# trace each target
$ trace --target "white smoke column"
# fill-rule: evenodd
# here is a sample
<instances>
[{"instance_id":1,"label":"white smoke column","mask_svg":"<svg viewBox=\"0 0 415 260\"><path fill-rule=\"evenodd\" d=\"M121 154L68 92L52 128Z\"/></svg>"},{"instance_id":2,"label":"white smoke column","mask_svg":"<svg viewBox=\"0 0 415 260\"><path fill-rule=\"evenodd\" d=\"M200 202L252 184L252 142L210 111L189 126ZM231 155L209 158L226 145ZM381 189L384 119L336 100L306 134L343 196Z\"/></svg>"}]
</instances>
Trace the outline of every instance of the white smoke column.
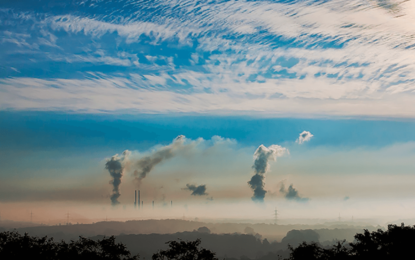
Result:
<instances>
[{"instance_id":1,"label":"white smoke column","mask_svg":"<svg viewBox=\"0 0 415 260\"><path fill-rule=\"evenodd\" d=\"M299 138L295 141L300 144L301 144L310 140L313 136L309 131L302 131L304 132L300 133Z\"/></svg>"},{"instance_id":2,"label":"white smoke column","mask_svg":"<svg viewBox=\"0 0 415 260\"><path fill-rule=\"evenodd\" d=\"M265 174L269 169L269 160L276 161L277 157L280 157L289 152L287 148L282 147L278 145L272 145L267 148L263 145L260 145L257 149L254 154L254 164L252 167L255 173L254 175L248 183L251 188L254 192L252 200L256 202L263 202L265 197L266 191L264 188L265 184Z\"/></svg>"}]
</instances>

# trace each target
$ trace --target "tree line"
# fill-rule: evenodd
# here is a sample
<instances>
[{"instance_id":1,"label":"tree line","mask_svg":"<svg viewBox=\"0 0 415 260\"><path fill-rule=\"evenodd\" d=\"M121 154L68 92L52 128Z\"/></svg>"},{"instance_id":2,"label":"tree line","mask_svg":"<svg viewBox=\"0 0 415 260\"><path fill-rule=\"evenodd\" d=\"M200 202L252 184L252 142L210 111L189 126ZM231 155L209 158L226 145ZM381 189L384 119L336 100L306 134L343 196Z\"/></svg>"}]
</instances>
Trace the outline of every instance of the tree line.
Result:
<instances>
[{"instance_id":1,"label":"tree line","mask_svg":"<svg viewBox=\"0 0 415 260\"><path fill-rule=\"evenodd\" d=\"M400 259L415 259L415 254L412 248L415 241L415 226L402 226L389 225L386 231L380 229L372 232L366 230L362 233L357 233L353 242L337 241L333 246L325 247L316 242L308 243L304 242L295 248L289 245L290 255L287 260L360 260L375 259L379 260ZM138 260L140 255L132 255L125 245L121 243L116 243L114 236L104 238L100 240L94 240L82 237L75 241L66 242L64 241L56 242L51 238L30 236L26 233L22 235L15 231L0 232L0 259L22 259L67 260L72 259L87 260ZM201 240L197 239L193 241L168 241L168 250L160 250L152 256L152 260L218 260L216 254L210 250L200 247ZM276 260L280 260L283 258L278 256Z\"/></svg>"}]
</instances>

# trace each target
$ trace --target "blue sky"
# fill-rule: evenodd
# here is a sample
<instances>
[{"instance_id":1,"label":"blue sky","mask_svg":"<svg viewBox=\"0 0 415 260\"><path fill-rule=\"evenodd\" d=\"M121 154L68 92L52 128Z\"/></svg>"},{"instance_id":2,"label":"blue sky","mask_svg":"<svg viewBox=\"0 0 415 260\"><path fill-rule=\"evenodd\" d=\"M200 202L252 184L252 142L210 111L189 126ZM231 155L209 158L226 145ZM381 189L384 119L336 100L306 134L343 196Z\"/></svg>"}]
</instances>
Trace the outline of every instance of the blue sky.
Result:
<instances>
[{"instance_id":1,"label":"blue sky","mask_svg":"<svg viewBox=\"0 0 415 260\"><path fill-rule=\"evenodd\" d=\"M412 2L379 1L353 1L346 4L342 1L187 1L78 1L57 3L53 1L3 1L0 12L1 22L1 108L84 112L154 113L263 114L270 116L290 116L303 117L330 116L413 117L413 51L412 26L414 8Z\"/></svg>"},{"instance_id":2,"label":"blue sky","mask_svg":"<svg viewBox=\"0 0 415 260\"><path fill-rule=\"evenodd\" d=\"M170 194L187 205L207 203L205 198L197 200L183 190L187 183L207 185L207 191L216 201L252 203L247 182L252 174L253 154L259 145L279 145L291 151L271 163L266 183L268 203L279 201L299 215L304 204L318 211L336 206L340 210L360 210L367 201L379 206L363 214L382 214L385 201L394 205L410 205L412 196L410 182L415 151L413 130L415 126L415 95L414 39L415 5L412 1L201 1L186 0L166 1L28 1L1 1L0 6L0 142L1 185L0 203L20 203L68 201L108 205L110 175L104 166L107 159L126 150L132 151L133 161L169 145L176 136L184 135L195 156L181 154L156 167L143 193L159 201ZM282 184L288 188L292 183L302 197L310 200L288 201L279 190ZM135 187L132 172L126 172L122 188L129 194ZM314 134L310 141L301 145L295 142L302 130ZM174 182L175 178L182 180L161 192L155 192L155 187L166 186L168 181ZM121 194L120 200L125 206L129 200ZM408 214L415 215L413 206ZM218 172L227 177L223 181Z\"/></svg>"}]
</instances>

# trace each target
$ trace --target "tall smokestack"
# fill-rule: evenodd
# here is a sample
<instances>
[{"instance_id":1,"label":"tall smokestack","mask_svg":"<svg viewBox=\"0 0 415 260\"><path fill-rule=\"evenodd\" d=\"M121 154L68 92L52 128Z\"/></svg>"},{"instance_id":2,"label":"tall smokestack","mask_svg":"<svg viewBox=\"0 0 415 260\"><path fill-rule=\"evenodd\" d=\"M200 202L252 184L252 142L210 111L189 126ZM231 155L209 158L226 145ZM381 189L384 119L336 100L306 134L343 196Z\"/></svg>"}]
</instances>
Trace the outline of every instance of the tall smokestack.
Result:
<instances>
[{"instance_id":1,"label":"tall smokestack","mask_svg":"<svg viewBox=\"0 0 415 260\"><path fill-rule=\"evenodd\" d=\"M139 202L138 206L140 209L140 201L141 197L140 194L140 190L138 190L138 202Z\"/></svg>"},{"instance_id":2,"label":"tall smokestack","mask_svg":"<svg viewBox=\"0 0 415 260\"><path fill-rule=\"evenodd\" d=\"M143 207L143 200L142 202L142 209Z\"/></svg>"},{"instance_id":3,"label":"tall smokestack","mask_svg":"<svg viewBox=\"0 0 415 260\"><path fill-rule=\"evenodd\" d=\"M173 204L173 201L171 201L171 208Z\"/></svg>"},{"instance_id":4,"label":"tall smokestack","mask_svg":"<svg viewBox=\"0 0 415 260\"><path fill-rule=\"evenodd\" d=\"M154 201L152 201L152 206L154 210Z\"/></svg>"},{"instance_id":5,"label":"tall smokestack","mask_svg":"<svg viewBox=\"0 0 415 260\"><path fill-rule=\"evenodd\" d=\"M134 206L137 207L137 190L135 190L135 195L134 200L135 198L134 202Z\"/></svg>"}]
</instances>

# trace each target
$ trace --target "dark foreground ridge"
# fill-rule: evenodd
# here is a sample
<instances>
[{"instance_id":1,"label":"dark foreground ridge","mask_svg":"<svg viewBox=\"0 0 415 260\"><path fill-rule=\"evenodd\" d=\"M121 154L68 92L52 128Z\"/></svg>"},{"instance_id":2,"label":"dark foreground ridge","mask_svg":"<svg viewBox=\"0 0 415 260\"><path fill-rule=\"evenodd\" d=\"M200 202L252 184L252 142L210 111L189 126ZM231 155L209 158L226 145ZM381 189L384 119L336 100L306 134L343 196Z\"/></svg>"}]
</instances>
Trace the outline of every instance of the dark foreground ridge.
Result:
<instances>
[{"instance_id":1,"label":"dark foreground ridge","mask_svg":"<svg viewBox=\"0 0 415 260\"><path fill-rule=\"evenodd\" d=\"M288 245L288 254L284 256L280 254L273 254L266 257L260 257L255 259L296 260L352 260L375 259L379 260L406 259L415 259L415 252L412 247L415 241L415 226L389 225L386 231L379 229L370 233L367 229L362 233L356 233L354 242L339 241L331 246L323 246L317 242L304 242L296 247ZM22 235L15 231L0 232L0 259L60 259L87 259L96 260L103 259L114 260L123 259L127 260L140 259L139 255L133 255L123 243L117 243L114 236L97 239L92 239L81 237L76 241L64 242L66 241L55 242L52 238L42 237L33 237L26 234ZM218 260L216 253L209 249L199 248L201 241L198 237L195 241L170 241L166 242L168 249L160 250L152 255L152 260ZM241 256L241 260L247 259Z\"/></svg>"},{"instance_id":2,"label":"dark foreground ridge","mask_svg":"<svg viewBox=\"0 0 415 260\"><path fill-rule=\"evenodd\" d=\"M59 242L54 242L52 238L43 237L41 238L29 236L28 234L22 235L16 232L11 232L7 231L0 233L0 259L36 259L53 260L51 259L62 260L76 259L83 260L99 260L103 259L114 260L122 259L127 260L135 260L140 258L137 256L132 256L123 244L115 242L115 236L96 241L88 238L81 237L76 241L72 241L68 243L62 240Z\"/></svg>"}]
</instances>

